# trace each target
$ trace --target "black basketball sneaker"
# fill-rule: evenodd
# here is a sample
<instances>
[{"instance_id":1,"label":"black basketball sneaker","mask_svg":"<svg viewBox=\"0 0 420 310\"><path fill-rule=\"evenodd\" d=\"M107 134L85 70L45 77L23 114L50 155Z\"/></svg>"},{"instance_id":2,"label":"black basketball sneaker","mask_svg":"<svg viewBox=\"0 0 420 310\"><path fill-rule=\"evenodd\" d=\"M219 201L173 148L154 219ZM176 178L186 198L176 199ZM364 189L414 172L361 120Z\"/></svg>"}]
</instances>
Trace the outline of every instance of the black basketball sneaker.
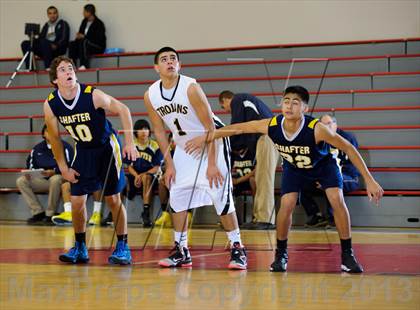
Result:
<instances>
[{"instance_id":1,"label":"black basketball sneaker","mask_svg":"<svg viewBox=\"0 0 420 310\"><path fill-rule=\"evenodd\" d=\"M171 251L169 257L164 259L160 260L158 264L162 267L191 267L192 265L192 261L190 253L188 249L189 248L183 248L178 244L180 243L176 242L174 247Z\"/></svg>"},{"instance_id":2,"label":"black basketball sneaker","mask_svg":"<svg viewBox=\"0 0 420 310\"><path fill-rule=\"evenodd\" d=\"M234 242L233 246L231 250L231 255L230 262L228 266L229 269L242 270L246 270L247 268L247 256L246 251L244 247L241 247L239 242Z\"/></svg>"},{"instance_id":3,"label":"black basketball sneaker","mask_svg":"<svg viewBox=\"0 0 420 310\"><path fill-rule=\"evenodd\" d=\"M273 263L271 264L270 269L271 272L285 272L287 269L288 258L288 254L287 249L280 249L282 250L276 249L275 259Z\"/></svg>"},{"instance_id":4,"label":"black basketball sneaker","mask_svg":"<svg viewBox=\"0 0 420 310\"><path fill-rule=\"evenodd\" d=\"M354 249L350 249L342 252L341 259L342 257L341 269L342 271L350 273L361 273L363 272L363 268L357 261L354 255L353 250Z\"/></svg>"}]
</instances>

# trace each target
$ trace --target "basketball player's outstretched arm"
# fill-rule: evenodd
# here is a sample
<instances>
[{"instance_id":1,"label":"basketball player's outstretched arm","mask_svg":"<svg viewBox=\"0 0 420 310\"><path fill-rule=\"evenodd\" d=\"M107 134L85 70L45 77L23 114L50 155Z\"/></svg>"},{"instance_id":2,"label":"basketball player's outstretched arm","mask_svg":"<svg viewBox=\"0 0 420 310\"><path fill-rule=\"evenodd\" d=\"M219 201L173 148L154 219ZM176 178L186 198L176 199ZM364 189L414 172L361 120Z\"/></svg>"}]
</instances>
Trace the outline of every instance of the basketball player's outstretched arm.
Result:
<instances>
[{"instance_id":1,"label":"basketball player's outstretched arm","mask_svg":"<svg viewBox=\"0 0 420 310\"><path fill-rule=\"evenodd\" d=\"M153 131L162 153L164 157L165 163L165 175L164 173L166 187L170 188L171 183L175 181L175 177L176 173L170 152L169 144L167 138L164 124L161 118L154 109L150 101L149 96L147 90L144 96L144 102L148 113L149 119L151 122Z\"/></svg>"},{"instance_id":2,"label":"basketball player's outstretched arm","mask_svg":"<svg viewBox=\"0 0 420 310\"><path fill-rule=\"evenodd\" d=\"M354 146L347 140L343 138L338 134L331 131L322 123L318 122L315 127L315 135L316 143L323 141L333 146L346 153L353 164L359 171L363 177L365 181L366 185L367 194L370 200L373 199L377 206L379 205L379 201L382 196L384 191L381 187L375 180L369 171L365 163L360 154Z\"/></svg>"},{"instance_id":3,"label":"basketball player's outstretched arm","mask_svg":"<svg viewBox=\"0 0 420 310\"><path fill-rule=\"evenodd\" d=\"M56 117L53 113L47 101L45 101L43 106L44 111L45 123L46 123L50 139L52 150L56 161L63 177L63 178L72 183L77 183L78 181L75 176L79 176L79 173L71 168L68 167L64 152L63 144L60 135L58 121Z\"/></svg>"},{"instance_id":4,"label":"basketball player's outstretched arm","mask_svg":"<svg viewBox=\"0 0 420 310\"><path fill-rule=\"evenodd\" d=\"M198 84L192 83L188 88L187 92L188 98L196 113L200 121L204 127L208 135L212 135L215 129L214 123L210 106L207 100L206 96L201 88ZM224 176L220 172L216 164L217 160L216 155L216 150L217 151L215 143L211 142L208 146L207 152L208 156L208 165L206 174L209 181L210 189L214 185L217 187L223 185Z\"/></svg>"},{"instance_id":5,"label":"basketball player's outstretched arm","mask_svg":"<svg viewBox=\"0 0 420 310\"><path fill-rule=\"evenodd\" d=\"M186 152L190 154L197 154L204 144L215 140L219 138L243 134L251 133L255 133L268 134L268 127L271 119L271 118L241 123L232 124L216 130L211 133L206 134L189 140L186 144Z\"/></svg>"},{"instance_id":6,"label":"basketball player's outstretched arm","mask_svg":"<svg viewBox=\"0 0 420 310\"><path fill-rule=\"evenodd\" d=\"M96 88L93 92L93 102L96 109L101 108L112 113L117 114L120 118L123 127L125 142L123 149L123 157L133 161L137 160L138 154L134 142L132 131L132 120L130 111L127 106L111 96Z\"/></svg>"}]
</instances>

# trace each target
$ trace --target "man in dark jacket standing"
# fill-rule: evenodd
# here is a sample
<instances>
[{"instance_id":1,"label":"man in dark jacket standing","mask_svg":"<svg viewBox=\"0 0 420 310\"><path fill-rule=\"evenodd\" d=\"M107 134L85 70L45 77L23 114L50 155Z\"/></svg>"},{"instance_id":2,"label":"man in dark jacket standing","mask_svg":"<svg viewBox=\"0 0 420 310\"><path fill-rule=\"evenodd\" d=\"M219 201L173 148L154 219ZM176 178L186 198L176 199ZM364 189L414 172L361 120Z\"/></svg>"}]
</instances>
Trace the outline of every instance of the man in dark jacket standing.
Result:
<instances>
[{"instance_id":1,"label":"man in dark jacket standing","mask_svg":"<svg viewBox=\"0 0 420 310\"><path fill-rule=\"evenodd\" d=\"M84 17L77 33L75 41L70 42L69 53L70 58L72 58L74 63L77 64L77 58L80 62L78 70L84 70L89 67L89 57L94 54L99 54L104 52L106 47L106 41L105 28L104 24L95 14L96 10L94 5L88 4L84 6L83 13Z\"/></svg>"},{"instance_id":2,"label":"man in dark jacket standing","mask_svg":"<svg viewBox=\"0 0 420 310\"><path fill-rule=\"evenodd\" d=\"M67 22L59 18L58 9L51 5L47 10L48 22L44 24L44 25L38 38L33 41L33 50L34 54L42 58L46 69L49 69L50 63L56 57L65 54L69 43L69 34L70 30ZM30 40L26 40L22 42L21 47L23 54L30 50ZM29 68L29 56L26 59L26 67Z\"/></svg>"},{"instance_id":3,"label":"man in dark jacket standing","mask_svg":"<svg viewBox=\"0 0 420 310\"><path fill-rule=\"evenodd\" d=\"M275 213L273 216L273 210L275 206L274 195L274 186L275 172L279 156L272 141L267 135L254 134L238 135L233 141L232 149L237 149L238 145L245 146L251 151L256 152L256 163L255 172L256 192L254 200L253 219L251 223L247 223L241 226L243 229L261 230L274 229ZM219 103L224 110L231 113L231 124L246 122L254 120L259 120L273 117L273 114L269 107L260 99L250 94L244 93L235 94L229 90L225 90L219 94Z\"/></svg>"}]
</instances>

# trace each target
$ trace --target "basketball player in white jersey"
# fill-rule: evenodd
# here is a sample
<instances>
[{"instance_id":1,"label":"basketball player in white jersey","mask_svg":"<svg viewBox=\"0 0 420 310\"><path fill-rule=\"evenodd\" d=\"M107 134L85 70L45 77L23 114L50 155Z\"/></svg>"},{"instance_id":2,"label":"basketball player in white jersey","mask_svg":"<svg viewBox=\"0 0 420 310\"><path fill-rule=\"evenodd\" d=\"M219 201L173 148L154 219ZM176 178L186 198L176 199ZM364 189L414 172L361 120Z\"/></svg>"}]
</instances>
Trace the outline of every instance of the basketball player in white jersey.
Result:
<instances>
[{"instance_id":1,"label":"basketball player in white jersey","mask_svg":"<svg viewBox=\"0 0 420 310\"><path fill-rule=\"evenodd\" d=\"M188 267L192 265L192 261L187 242L187 210L210 204L214 205L229 239L231 244L231 257L228 269L247 269L247 259L245 250L242 244L231 190L232 184L230 172L229 140L219 140L208 147L202 157L200 165L200 159L186 153L184 149L186 142L192 138L208 132L210 134L218 127L224 126L213 114L204 92L194 79L179 74L180 66L178 54L172 47L163 47L155 55L154 59L155 69L160 77L145 93L144 100L155 135L165 159L166 170L165 175L165 183L170 191L170 205L173 211L172 216L174 227L175 248L169 257L160 261L159 265L163 267ZM170 154L164 124L172 131L176 148L172 159Z\"/></svg>"}]
</instances>

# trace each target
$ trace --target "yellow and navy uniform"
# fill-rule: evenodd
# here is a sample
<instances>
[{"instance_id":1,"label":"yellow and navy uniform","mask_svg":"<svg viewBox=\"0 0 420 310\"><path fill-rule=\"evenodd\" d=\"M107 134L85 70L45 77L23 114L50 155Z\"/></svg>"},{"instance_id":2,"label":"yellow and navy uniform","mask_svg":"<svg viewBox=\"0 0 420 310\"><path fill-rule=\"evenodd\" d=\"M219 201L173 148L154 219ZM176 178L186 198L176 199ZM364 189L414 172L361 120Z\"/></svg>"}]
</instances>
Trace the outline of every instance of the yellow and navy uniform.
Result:
<instances>
[{"instance_id":1,"label":"yellow and navy uniform","mask_svg":"<svg viewBox=\"0 0 420 310\"><path fill-rule=\"evenodd\" d=\"M300 127L292 137L287 137L284 132L283 127L284 118L282 114L272 118L269 124L268 131L268 135L273 141L283 159L282 192L284 194L290 192L299 192L307 182L319 182L323 188L336 187L342 188L342 176L338 165L336 159L330 152L330 146L324 142L316 143L314 130L319 120L305 115Z\"/></svg>"},{"instance_id":2,"label":"yellow and navy uniform","mask_svg":"<svg viewBox=\"0 0 420 310\"><path fill-rule=\"evenodd\" d=\"M136 170L137 173L142 173L147 171L156 166L160 166L163 160L163 156L160 150L157 142L151 139L150 138L148 144L142 146L136 139L136 148L139 154L139 156L136 161L131 163L132 167Z\"/></svg>"},{"instance_id":3,"label":"yellow and navy uniform","mask_svg":"<svg viewBox=\"0 0 420 310\"><path fill-rule=\"evenodd\" d=\"M124 173L122 167L122 159L121 144L115 131L113 130L112 125L106 117L105 112L102 108L96 109L93 102L93 94L95 87L77 83L78 89L76 97L72 100L67 100L62 97L58 89L49 94L47 101L52 111L60 123L72 137L75 143L74 154L71 167L79 173L78 182L71 184L71 194L76 196L88 194L103 188L105 195L112 195L121 192L125 184ZM108 180L105 179L108 171Z\"/></svg>"},{"instance_id":4,"label":"yellow and navy uniform","mask_svg":"<svg viewBox=\"0 0 420 310\"><path fill-rule=\"evenodd\" d=\"M156 166L161 166L163 160L163 156L156 141L150 139L147 145L141 145L136 139L135 143L139 156L136 161L132 162L127 161L134 169L138 174L144 173ZM129 185L128 190L127 196L130 200L134 199L135 195L141 193L142 193L143 187L137 188L134 184L134 176L130 174L127 175ZM158 182L153 182L153 187L157 186Z\"/></svg>"},{"instance_id":5,"label":"yellow and navy uniform","mask_svg":"<svg viewBox=\"0 0 420 310\"><path fill-rule=\"evenodd\" d=\"M256 162L255 159L255 149L247 149L245 153L241 154L237 152L231 152L232 178L239 178L250 173L254 170ZM233 186L233 192L234 196L240 195L244 191L252 190L251 189L249 182L243 182Z\"/></svg>"},{"instance_id":6,"label":"yellow and navy uniform","mask_svg":"<svg viewBox=\"0 0 420 310\"><path fill-rule=\"evenodd\" d=\"M82 84L79 84L79 90L74 100L70 103L61 96L58 90L53 91L48 97L48 102L52 111L62 125L72 137L77 144L77 147L86 147L90 148L105 145L103 144L108 143L111 135L114 131L112 125L106 117L105 112L102 108L96 109L92 98L95 87Z\"/></svg>"}]
</instances>

